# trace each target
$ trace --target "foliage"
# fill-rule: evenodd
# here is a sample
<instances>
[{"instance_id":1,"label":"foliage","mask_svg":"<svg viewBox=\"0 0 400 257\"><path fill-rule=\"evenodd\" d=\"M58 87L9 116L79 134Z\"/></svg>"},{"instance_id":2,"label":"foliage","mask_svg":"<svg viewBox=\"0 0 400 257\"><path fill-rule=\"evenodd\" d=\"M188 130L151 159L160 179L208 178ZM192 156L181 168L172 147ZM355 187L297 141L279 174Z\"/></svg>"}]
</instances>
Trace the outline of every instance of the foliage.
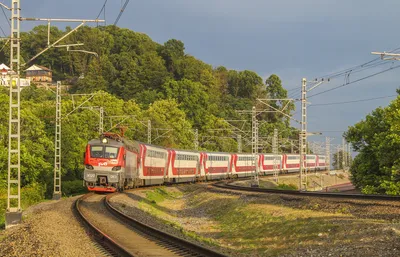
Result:
<instances>
[{"instance_id":1,"label":"foliage","mask_svg":"<svg viewBox=\"0 0 400 257\"><path fill-rule=\"evenodd\" d=\"M287 184L281 183L277 185L276 188L276 189L287 190L298 190L298 187L296 185L292 184Z\"/></svg>"},{"instance_id":2,"label":"foliage","mask_svg":"<svg viewBox=\"0 0 400 257\"><path fill-rule=\"evenodd\" d=\"M378 108L366 116L365 120L359 122L350 128L345 134L346 140L352 144L355 151L359 152L353 162L350 170L352 174L351 179L354 185L362 189L363 193L382 193L396 195L400 195L400 137L397 131L400 131L400 114L398 111L400 108L400 97L392 101L388 107L384 108Z\"/></svg>"},{"instance_id":3,"label":"foliage","mask_svg":"<svg viewBox=\"0 0 400 257\"><path fill-rule=\"evenodd\" d=\"M87 188L83 186L83 180L76 180L72 181L63 181L62 186L62 195L65 196L73 196L79 194L83 194L88 192Z\"/></svg>"},{"instance_id":4,"label":"foliage","mask_svg":"<svg viewBox=\"0 0 400 257\"><path fill-rule=\"evenodd\" d=\"M337 170L343 169L343 150L339 150L339 151L333 154L333 164L332 162L333 167ZM349 159L350 159L350 163L352 160L351 154L345 151L344 153L346 164Z\"/></svg>"}]
</instances>

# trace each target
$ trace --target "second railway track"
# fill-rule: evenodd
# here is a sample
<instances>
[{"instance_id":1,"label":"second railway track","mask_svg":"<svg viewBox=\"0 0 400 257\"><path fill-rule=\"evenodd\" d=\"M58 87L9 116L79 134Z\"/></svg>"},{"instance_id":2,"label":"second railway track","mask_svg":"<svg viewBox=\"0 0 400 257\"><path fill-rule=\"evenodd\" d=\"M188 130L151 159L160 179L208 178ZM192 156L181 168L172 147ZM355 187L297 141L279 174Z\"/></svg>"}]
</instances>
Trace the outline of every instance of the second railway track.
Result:
<instances>
[{"instance_id":1,"label":"second railway track","mask_svg":"<svg viewBox=\"0 0 400 257\"><path fill-rule=\"evenodd\" d=\"M256 192L261 193L284 194L288 195L307 196L315 197L338 198L359 199L372 200L395 201L400 201L400 196L375 195L354 194L340 193L333 193L313 191L303 191L287 190L273 189L254 187L242 186L236 185L232 185L232 182L221 182L217 182L212 185L217 188L237 191Z\"/></svg>"},{"instance_id":2,"label":"second railway track","mask_svg":"<svg viewBox=\"0 0 400 257\"><path fill-rule=\"evenodd\" d=\"M114 195L108 195L88 194L77 200L76 207L79 214L92 229L97 229L98 238L104 239L107 248L111 248L114 255L133 256L225 256L218 253L187 241L165 233L154 228L148 226L135 220L131 217L127 216L112 207L108 200Z\"/></svg>"}]
</instances>

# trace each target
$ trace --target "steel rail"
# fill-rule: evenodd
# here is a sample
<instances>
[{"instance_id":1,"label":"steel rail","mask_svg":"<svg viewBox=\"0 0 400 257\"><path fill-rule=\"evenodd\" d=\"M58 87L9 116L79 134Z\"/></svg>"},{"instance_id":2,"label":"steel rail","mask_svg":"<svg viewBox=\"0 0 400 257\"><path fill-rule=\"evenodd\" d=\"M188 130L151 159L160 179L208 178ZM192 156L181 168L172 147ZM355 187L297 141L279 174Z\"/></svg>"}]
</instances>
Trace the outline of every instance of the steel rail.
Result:
<instances>
[{"instance_id":1,"label":"steel rail","mask_svg":"<svg viewBox=\"0 0 400 257\"><path fill-rule=\"evenodd\" d=\"M127 256L132 257L133 255L128 252L125 248L116 242L106 234L99 229L92 223L91 223L83 213L80 207L80 202L90 196L94 194L93 193L89 193L89 194L84 195L76 200L75 205L75 209L82 222L83 222L90 231L96 241L107 251L112 255L123 256Z\"/></svg>"},{"instance_id":2,"label":"steel rail","mask_svg":"<svg viewBox=\"0 0 400 257\"><path fill-rule=\"evenodd\" d=\"M121 220L130 225L135 229L141 232L146 234L151 237L156 238L156 239L182 249L191 253L195 256L222 257L226 257L227 256L207 248L178 237L168 234L153 227L145 224L123 213L111 205L110 199L115 196L119 194L117 193L107 195L104 199L107 209Z\"/></svg>"},{"instance_id":3,"label":"steel rail","mask_svg":"<svg viewBox=\"0 0 400 257\"><path fill-rule=\"evenodd\" d=\"M299 191L289 190L269 189L265 188L249 187L229 184L233 182L218 182L211 185L218 188L238 191L255 192L262 193L281 194L303 196L319 197L334 198L343 198L354 199L375 200L396 201L400 201L400 196L375 195L355 194L346 194L331 192L333 193L319 192Z\"/></svg>"}]
</instances>

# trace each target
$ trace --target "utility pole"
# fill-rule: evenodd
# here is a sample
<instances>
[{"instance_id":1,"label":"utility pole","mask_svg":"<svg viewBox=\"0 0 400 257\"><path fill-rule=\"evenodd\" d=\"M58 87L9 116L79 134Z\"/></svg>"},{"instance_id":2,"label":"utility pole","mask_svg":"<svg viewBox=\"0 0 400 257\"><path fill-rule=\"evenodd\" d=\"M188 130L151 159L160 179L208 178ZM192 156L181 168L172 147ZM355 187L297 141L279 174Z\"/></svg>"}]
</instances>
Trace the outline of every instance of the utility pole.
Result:
<instances>
[{"instance_id":1,"label":"utility pole","mask_svg":"<svg viewBox=\"0 0 400 257\"><path fill-rule=\"evenodd\" d=\"M11 7L7 7L5 4L1 3L6 9L11 11L10 60L10 71L16 70L16 82L14 86L13 77L10 77L9 93L10 97L9 108L9 132L8 167L8 176L7 181L8 185L7 194L7 208L5 217L6 219L6 229L21 222L22 215L21 202L21 191L20 142L20 72L21 68L20 57L20 20L31 21L47 21L50 27L50 21L75 22L80 22L82 23L51 44L48 38L48 46L25 64L29 63L36 58L49 49L56 46L56 44L82 26L87 22L98 22L104 20L88 20L66 19L49 19L27 18L22 18L20 15L21 11L20 0L11 0ZM55 177L55 180L58 180L60 184L59 190L61 187L61 176L59 180ZM48 37L50 36L49 31L48 32Z\"/></svg>"},{"instance_id":2,"label":"utility pole","mask_svg":"<svg viewBox=\"0 0 400 257\"><path fill-rule=\"evenodd\" d=\"M8 182L6 219L6 229L21 222L22 215L21 202L21 195L20 191L21 187L20 146L20 17L20 0L12 0L11 3L11 13L10 60L10 71L12 72L15 67L16 71L16 83L14 84L10 73L9 94L9 126L8 149Z\"/></svg>"},{"instance_id":3,"label":"utility pole","mask_svg":"<svg viewBox=\"0 0 400 257\"><path fill-rule=\"evenodd\" d=\"M104 108L102 107L100 107L99 112L100 112L99 125L99 134L102 135L104 131Z\"/></svg>"},{"instance_id":4,"label":"utility pole","mask_svg":"<svg viewBox=\"0 0 400 257\"><path fill-rule=\"evenodd\" d=\"M199 144L198 137L198 129L195 129L194 136L194 147L197 152Z\"/></svg>"},{"instance_id":5,"label":"utility pole","mask_svg":"<svg viewBox=\"0 0 400 257\"><path fill-rule=\"evenodd\" d=\"M345 152L346 148L345 144L345 140L346 139L342 138L342 168L344 172L345 170L346 163L345 160Z\"/></svg>"},{"instance_id":6,"label":"utility pole","mask_svg":"<svg viewBox=\"0 0 400 257\"><path fill-rule=\"evenodd\" d=\"M237 136L238 151L238 153L242 153L242 137L239 133Z\"/></svg>"},{"instance_id":7,"label":"utility pole","mask_svg":"<svg viewBox=\"0 0 400 257\"><path fill-rule=\"evenodd\" d=\"M253 179L251 185L253 187L259 187L259 181L257 163L258 163L257 159L258 155L258 122L256 117L257 115L256 108L257 107L253 106L252 111L252 147L253 163L254 167L255 167Z\"/></svg>"},{"instance_id":8,"label":"utility pole","mask_svg":"<svg viewBox=\"0 0 400 257\"><path fill-rule=\"evenodd\" d=\"M347 165L349 168L350 170L351 164L351 146L348 142L347 147Z\"/></svg>"},{"instance_id":9,"label":"utility pole","mask_svg":"<svg viewBox=\"0 0 400 257\"><path fill-rule=\"evenodd\" d=\"M278 178L279 170L277 165L278 159L278 131L275 127L274 131L272 143L272 151L274 156L273 163L273 174L275 182L278 182Z\"/></svg>"},{"instance_id":10,"label":"utility pole","mask_svg":"<svg viewBox=\"0 0 400 257\"><path fill-rule=\"evenodd\" d=\"M56 95L56 114L55 137L55 145L54 168L54 183L53 200L57 200L61 199L62 194L61 189L61 82L57 80Z\"/></svg>"},{"instance_id":11,"label":"utility pole","mask_svg":"<svg viewBox=\"0 0 400 257\"><path fill-rule=\"evenodd\" d=\"M151 120L148 120L147 126L148 130L147 134L148 138L148 144L151 144L152 140L151 127Z\"/></svg>"},{"instance_id":12,"label":"utility pole","mask_svg":"<svg viewBox=\"0 0 400 257\"><path fill-rule=\"evenodd\" d=\"M306 94L307 92L306 87L307 83L305 78L302 79L301 98L301 130L299 135L300 147L300 178L299 189L300 191L307 190L307 170L306 163L307 141L307 109Z\"/></svg>"},{"instance_id":13,"label":"utility pole","mask_svg":"<svg viewBox=\"0 0 400 257\"><path fill-rule=\"evenodd\" d=\"M327 170L329 173L330 169L330 143L332 139L328 137L326 137L326 146L325 148L326 152L326 156L325 159L326 157L325 161L326 159Z\"/></svg>"}]
</instances>

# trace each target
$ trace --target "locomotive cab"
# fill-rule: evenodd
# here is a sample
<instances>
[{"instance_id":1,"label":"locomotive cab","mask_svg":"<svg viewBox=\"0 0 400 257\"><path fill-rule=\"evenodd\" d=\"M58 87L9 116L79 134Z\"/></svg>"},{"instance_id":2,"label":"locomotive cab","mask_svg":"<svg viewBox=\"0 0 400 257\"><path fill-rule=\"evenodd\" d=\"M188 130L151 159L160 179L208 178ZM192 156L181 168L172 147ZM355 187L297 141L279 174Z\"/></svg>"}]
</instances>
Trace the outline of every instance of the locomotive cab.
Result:
<instances>
[{"instance_id":1,"label":"locomotive cab","mask_svg":"<svg viewBox=\"0 0 400 257\"><path fill-rule=\"evenodd\" d=\"M91 140L86 147L85 158L84 165L85 163L84 178L89 191L93 191L114 192L119 189L123 189L124 173L124 151L123 144L119 141L105 137L99 139Z\"/></svg>"}]
</instances>

